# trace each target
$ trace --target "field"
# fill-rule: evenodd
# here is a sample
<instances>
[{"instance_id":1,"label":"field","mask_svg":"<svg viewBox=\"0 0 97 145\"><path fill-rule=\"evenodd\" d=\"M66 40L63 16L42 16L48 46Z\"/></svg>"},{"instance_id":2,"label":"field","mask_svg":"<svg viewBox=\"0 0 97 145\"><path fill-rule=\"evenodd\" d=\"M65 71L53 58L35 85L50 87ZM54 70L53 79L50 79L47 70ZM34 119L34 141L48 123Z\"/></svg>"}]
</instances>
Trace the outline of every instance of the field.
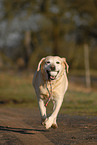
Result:
<instances>
[{"instance_id":1,"label":"field","mask_svg":"<svg viewBox=\"0 0 97 145\"><path fill-rule=\"evenodd\" d=\"M17 107L15 106L24 107L38 107L37 102L36 96L32 85L32 80L33 76L32 73L25 72L21 73L7 72L0 72L0 101L1 107L6 106ZM96 115L97 113L97 92L91 89L91 91L89 88L89 90L79 85L70 82L69 80L69 86L68 90L65 95L62 107L60 111L60 113L64 114L77 115ZM50 102L48 106L48 109L49 111L52 106L51 102Z\"/></svg>"}]
</instances>

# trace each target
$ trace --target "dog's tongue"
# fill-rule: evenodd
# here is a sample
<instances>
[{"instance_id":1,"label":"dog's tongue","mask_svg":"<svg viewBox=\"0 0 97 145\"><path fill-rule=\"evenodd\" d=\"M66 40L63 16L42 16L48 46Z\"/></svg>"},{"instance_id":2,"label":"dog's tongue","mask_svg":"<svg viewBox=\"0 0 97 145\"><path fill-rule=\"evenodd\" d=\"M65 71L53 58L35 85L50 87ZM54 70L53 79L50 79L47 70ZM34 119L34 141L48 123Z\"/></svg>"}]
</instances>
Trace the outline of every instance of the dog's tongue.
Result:
<instances>
[{"instance_id":1,"label":"dog's tongue","mask_svg":"<svg viewBox=\"0 0 97 145\"><path fill-rule=\"evenodd\" d=\"M55 79L55 76L50 76L50 79L53 80Z\"/></svg>"}]
</instances>

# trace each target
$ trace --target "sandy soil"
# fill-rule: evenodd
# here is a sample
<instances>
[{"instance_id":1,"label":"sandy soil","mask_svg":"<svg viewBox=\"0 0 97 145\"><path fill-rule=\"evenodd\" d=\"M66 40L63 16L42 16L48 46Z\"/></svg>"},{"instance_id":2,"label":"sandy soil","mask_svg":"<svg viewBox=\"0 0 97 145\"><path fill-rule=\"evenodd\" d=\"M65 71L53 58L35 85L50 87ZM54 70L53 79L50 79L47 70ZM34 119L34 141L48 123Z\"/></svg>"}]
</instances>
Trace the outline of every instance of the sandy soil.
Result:
<instances>
[{"instance_id":1,"label":"sandy soil","mask_svg":"<svg viewBox=\"0 0 97 145\"><path fill-rule=\"evenodd\" d=\"M59 128L57 129L53 129L45 130L45 129L40 123L40 117L38 109L18 108L0 108L0 145L46 145L44 144L51 145L93 145L97 145L97 118L96 116L92 117L88 116L72 116L59 114L58 119L58 124Z\"/></svg>"}]
</instances>

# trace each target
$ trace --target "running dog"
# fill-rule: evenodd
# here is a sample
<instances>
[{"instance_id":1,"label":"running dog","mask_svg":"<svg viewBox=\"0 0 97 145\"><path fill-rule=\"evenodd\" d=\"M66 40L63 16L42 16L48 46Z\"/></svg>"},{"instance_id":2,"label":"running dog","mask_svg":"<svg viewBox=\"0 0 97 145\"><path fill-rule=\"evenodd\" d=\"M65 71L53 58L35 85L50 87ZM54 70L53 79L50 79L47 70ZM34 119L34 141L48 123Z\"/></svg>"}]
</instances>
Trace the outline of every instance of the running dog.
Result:
<instances>
[{"instance_id":1,"label":"running dog","mask_svg":"<svg viewBox=\"0 0 97 145\"><path fill-rule=\"evenodd\" d=\"M38 101L39 107L42 123L45 127L47 129L51 128L49 127L55 128L59 127L58 126L56 121L58 113L62 104L65 93L68 87L68 82L67 75L69 66L68 65L66 61L66 58L62 58L58 56L48 56L46 57L41 59L38 65L37 70L34 75L33 82L33 86L34 86ZM50 100L52 100L54 104L53 111L52 113L48 118L46 112L46 107ZM45 102L46 100L46 104Z\"/></svg>"}]
</instances>

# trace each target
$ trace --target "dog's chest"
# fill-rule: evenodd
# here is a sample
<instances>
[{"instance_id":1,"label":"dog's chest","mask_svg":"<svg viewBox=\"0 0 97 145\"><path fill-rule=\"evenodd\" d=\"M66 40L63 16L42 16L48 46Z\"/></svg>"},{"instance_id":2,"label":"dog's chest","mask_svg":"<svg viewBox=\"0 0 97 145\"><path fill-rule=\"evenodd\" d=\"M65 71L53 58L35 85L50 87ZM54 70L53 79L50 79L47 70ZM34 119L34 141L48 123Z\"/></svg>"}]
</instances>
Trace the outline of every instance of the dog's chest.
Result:
<instances>
[{"instance_id":1,"label":"dog's chest","mask_svg":"<svg viewBox=\"0 0 97 145\"><path fill-rule=\"evenodd\" d=\"M40 85L39 90L40 88L40 94L41 98L47 99L45 98L51 97L53 99L57 97L59 92L59 85L60 87L59 82L54 82L53 80L53 83L48 81L49 82L43 83L45 84Z\"/></svg>"},{"instance_id":2,"label":"dog's chest","mask_svg":"<svg viewBox=\"0 0 97 145\"><path fill-rule=\"evenodd\" d=\"M48 97L51 95L53 90L52 85L50 82L46 82L45 84L40 85L39 90L40 90L40 94L43 96Z\"/></svg>"}]
</instances>

